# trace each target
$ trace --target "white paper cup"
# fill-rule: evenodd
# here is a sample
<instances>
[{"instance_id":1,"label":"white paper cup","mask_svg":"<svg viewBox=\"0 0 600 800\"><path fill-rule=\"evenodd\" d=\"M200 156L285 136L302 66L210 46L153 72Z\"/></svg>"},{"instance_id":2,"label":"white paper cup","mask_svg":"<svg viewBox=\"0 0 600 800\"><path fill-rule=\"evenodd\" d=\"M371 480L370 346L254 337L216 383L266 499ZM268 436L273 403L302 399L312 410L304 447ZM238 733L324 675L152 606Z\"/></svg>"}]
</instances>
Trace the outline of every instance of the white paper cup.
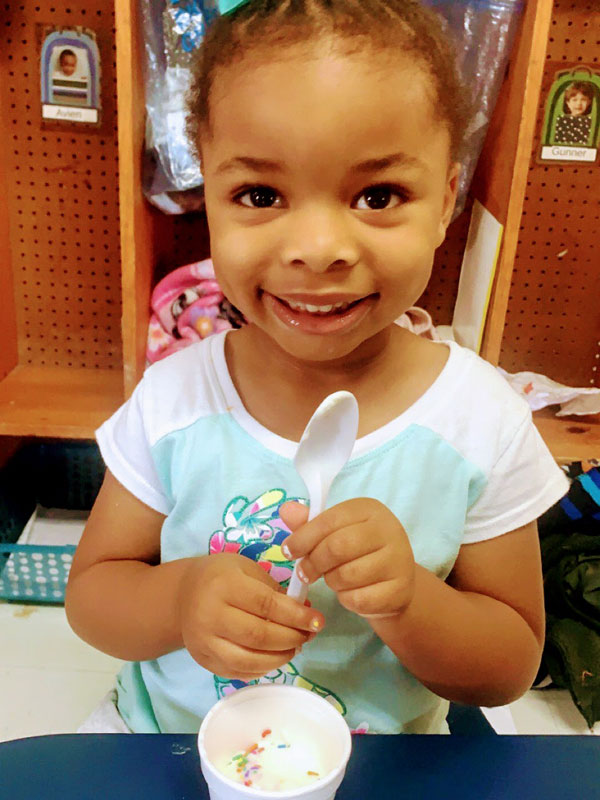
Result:
<instances>
[{"instance_id":1,"label":"white paper cup","mask_svg":"<svg viewBox=\"0 0 600 800\"><path fill-rule=\"evenodd\" d=\"M328 800L332 800L343 778L351 749L351 735L346 722L333 706L317 694L303 688L274 684L246 686L216 703L203 720L198 737L198 745L202 772L207 783L211 800ZM245 785L226 776L215 765L230 759L234 754L245 750L254 742L260 743L266 730L278 731L284 729L293 747L298 741L318 758L320 777L308 785L276 791L269 791Z\"/></svg>"}]
</instances>

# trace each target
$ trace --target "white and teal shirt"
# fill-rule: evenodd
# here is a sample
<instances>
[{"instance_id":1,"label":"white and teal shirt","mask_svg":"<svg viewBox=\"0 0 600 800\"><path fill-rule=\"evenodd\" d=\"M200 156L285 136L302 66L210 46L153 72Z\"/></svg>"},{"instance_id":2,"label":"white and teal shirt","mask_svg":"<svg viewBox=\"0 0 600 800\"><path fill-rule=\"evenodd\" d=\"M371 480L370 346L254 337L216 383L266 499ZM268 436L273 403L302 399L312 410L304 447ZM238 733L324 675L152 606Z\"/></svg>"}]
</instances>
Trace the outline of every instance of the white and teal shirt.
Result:
<instances>
[{"instance_id":1,"label":"white and teal shirt","mask_svg":"<svg viewBox=\"0 0 600 800\"><path fill-rule=\"evenodd\" d=\"M131 398L96 433L108 469L138 499L166 516L160 537L162 562L228 551L256 560L280 584L288 581L292 566L281 553L281 543L290 532L279 517L279 505L290 499L306 500L306 490L292 463L297 444L267 430L247 413L232 382L224 356L225 332L208 338L150 366ZM443 580L449 575L461 546L498 536L534 520L566 493L569 485L533 425L529 408L490 364L452 342L448 362L434 383L415 404L387 425L357 440L351 459L332 484L328 506L359 496L375 498L388 506L405 527L417 562ZM301 685L326 697L341 710L352 729L383 733L439 731L445 704L404 668L365 620L344 609L322 579L310 587L310 600L326 617L326 628L289 664L261 679ZM218 699L244 685L241 681L224 679L202 668L184 648L150 661L127 664L118 678L118 708L133 732L197 732L204 715Z\"/></svg>"}]
</instances>

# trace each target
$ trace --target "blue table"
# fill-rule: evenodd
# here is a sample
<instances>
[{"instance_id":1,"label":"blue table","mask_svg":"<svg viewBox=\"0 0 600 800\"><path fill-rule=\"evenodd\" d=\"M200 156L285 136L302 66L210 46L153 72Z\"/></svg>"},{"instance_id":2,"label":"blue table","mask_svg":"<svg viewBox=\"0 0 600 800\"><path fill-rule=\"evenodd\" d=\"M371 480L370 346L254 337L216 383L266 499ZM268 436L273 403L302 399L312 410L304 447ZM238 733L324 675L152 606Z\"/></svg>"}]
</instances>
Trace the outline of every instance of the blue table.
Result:
<instances>
[{"instance_id":1,"label":"blue table","mask_svg":"<svg viewBox=\"0 0 600 800\"><path fill-rule=\"evenodd\" d=\"M335 800L531 800L600 800L600 738L591 736L408 736L353 736L353 750L346 776ZM56 735L17 740L0 744L0 800L205 800L209 796L200 769L195 737L190 735Z\"/></svg>"}]
</instances>

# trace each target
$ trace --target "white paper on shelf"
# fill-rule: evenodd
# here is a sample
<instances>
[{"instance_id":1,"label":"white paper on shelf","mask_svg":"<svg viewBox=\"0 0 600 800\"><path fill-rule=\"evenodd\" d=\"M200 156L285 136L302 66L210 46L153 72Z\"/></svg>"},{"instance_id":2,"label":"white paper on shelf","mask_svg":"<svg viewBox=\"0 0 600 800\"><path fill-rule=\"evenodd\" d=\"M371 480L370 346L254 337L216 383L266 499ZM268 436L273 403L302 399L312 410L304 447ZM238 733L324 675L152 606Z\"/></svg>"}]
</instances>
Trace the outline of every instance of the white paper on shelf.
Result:
<instances>
[{"instance_id":1,"label":"white paper on shelf","mask_svg":"<svg viewBox=\"0 0 600 800\"><path fill-rule=\"evenodd\" d=\"M455 341L454 334L452 327L447 325L440 325L435 327L436 332L440 340L445 341Z\"/></svg>"},{"instance_id":2,"label":"white paper on shelf","mask_svg":"<svg viewBox=\"0 0 600 800\"><path fill-rule=\"evenodd\" d=\"M463 258L456 301L452 323L453 337L458 343L479 354L488 306L504 228L495 218L479 201L475 200L473 206L467 241Z\"/></svg>"},{"instance_id":3,"label":"white paper on shelf","mask_svg":"<svg viewBox=\"0 0 600 800\"><path fill-rule=\"evenodd\" d=\"M499 371L515 391L521 395L528 403L532 411L536 411L551 405L560 405L560 409L555 416L582 415L600 413L600 389L591 387L574 387L561 384L544 375L527 371L511 374L498 367Z\"/></svg>"}]
</instances>

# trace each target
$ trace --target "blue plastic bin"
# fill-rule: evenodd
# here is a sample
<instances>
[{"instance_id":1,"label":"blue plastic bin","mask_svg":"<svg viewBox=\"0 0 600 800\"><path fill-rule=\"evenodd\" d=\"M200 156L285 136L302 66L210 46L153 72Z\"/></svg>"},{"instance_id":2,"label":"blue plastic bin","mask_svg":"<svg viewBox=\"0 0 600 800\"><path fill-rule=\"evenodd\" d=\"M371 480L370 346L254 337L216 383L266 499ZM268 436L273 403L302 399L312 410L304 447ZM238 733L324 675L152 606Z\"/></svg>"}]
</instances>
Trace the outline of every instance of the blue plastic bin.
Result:
<instances>
[{"instance_id":1,"label":"blue plastic bin","mask_svg":"<svg viewBox=\"0 0 600 800\"><path fill-rule=\"evenodd\" d=\"M0 469L0 600L24 603L63 603L68 575L75 550L74 545L39 545L28 543L16 543L36 506L83 511L91 509L104 475L104 466L96 444L92 442L41 440L35 440L22 447L9 462Z\"/></svg>"},{"instance_id":2,"label":"blue plastic bin","mask_svg":"<svg viewBox=\"0 0 600 800\"><path fill-rule=\"evenodd\" d=\"M54 546L50 545L34 545L0 544L0 598L14 602L63 604L67 581L75 549L73 545Z\"/></svg>"}]
</instances>

